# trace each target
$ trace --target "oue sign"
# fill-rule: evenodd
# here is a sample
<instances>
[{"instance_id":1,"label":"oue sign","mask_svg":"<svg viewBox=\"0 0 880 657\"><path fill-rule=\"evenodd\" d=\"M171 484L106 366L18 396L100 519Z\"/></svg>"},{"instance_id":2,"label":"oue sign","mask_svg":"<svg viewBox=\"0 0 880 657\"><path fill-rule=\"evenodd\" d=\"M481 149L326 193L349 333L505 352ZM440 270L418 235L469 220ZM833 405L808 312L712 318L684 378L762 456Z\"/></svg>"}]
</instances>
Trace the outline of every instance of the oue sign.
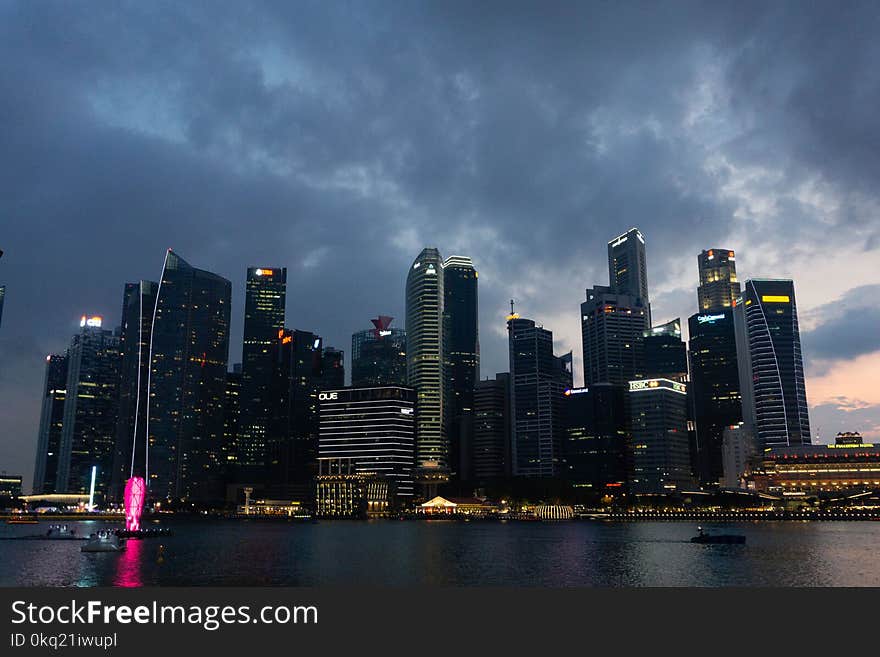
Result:
<instances>
[{"instance_id":1,"label":"oue sign","mask_svg":"<svg viewBox=\"0 0 880 657\"><path fill-rule=\"evenodd\" d=\"M327 393L319 393L319 400L323 401L338 400L338 392L329 392Z\"/></svg>"}]
</instances>

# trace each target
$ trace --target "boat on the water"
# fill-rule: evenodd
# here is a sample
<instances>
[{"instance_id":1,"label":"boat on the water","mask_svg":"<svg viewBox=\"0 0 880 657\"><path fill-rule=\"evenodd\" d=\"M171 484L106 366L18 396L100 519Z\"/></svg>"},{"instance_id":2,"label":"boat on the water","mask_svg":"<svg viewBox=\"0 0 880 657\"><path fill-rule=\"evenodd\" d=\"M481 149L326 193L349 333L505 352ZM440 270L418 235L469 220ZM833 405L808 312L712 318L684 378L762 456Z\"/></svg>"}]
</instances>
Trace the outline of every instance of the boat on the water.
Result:
<instances>
[{"instance_id":1,"label":"boat on the water","mask_svg":"<svg viewBox=\"0 0 880 657\"><path fill-rule=\"evenodd\" d=\"M44 536L48 539L55 539L59 540L70 539L74 539L78 538L76 528L70 527L67 525L51 525Z\"/></svg>"},{"instance_id":2,"label":"boat on the water","mask_svg":"<svg viewBox=\"0 0 880 657\"><path fill-rule=\"evenodd\" d=\"M698 527L698 535L691 538L691 543L706 544L745 544L747 538L743 535L729 534L709 534L705 532L702 527Z\"/></svg>"},{"instance_id":3,"label":"boat on the water","mask_svg":"<svg viewBox=\"0 0 880 657\"><path fill-rule=\"evenodd\" d=\"M125 549L125 540L119 538L114 531L107 530L100 530L91 534L86 544L81 547L81 552L118 552Z\"/></svg>"}]
</instances>

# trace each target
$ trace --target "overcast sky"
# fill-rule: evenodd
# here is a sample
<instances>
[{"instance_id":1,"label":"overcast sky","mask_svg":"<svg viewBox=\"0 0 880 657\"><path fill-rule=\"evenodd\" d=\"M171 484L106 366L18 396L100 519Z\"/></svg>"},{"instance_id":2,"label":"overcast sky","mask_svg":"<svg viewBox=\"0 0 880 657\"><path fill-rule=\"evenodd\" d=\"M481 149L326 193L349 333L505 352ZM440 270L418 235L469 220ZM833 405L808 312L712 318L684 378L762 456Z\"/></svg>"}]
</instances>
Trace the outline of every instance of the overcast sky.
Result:
<instances>
[{"instance_id":1,"label":"overcast sky","mask_svg":"<svg viewBox=\"0 0 880 657\"><path fill-rule=\"evenodd\" d=\"M554 331L558 353L573 349L581 381L579 306L587 286L607 284L606 241L634 225L646 236L651 299L656 323L696 312L697 254L706 247L734 248L740 277L790 277L795 279L814 435L827 442L839 430L856 430L880 440L880 72L880 6L875 2L711 3L375 2L12 2L0 0L0 250L0 283L8 285L0 341L0 470L32 477L45 355L65 349L82 313L101 314L118 324L124 282L159 277L165 249L171 246L193 265L217 272L233 281L233 329L230 362L239 360L245 268L250 265L288 266L288 326L315 331L349 354L351 333L379 314L391 314L403 326L405 277L410 263L425 245L472 257L479 271L483 377L507 370L505 316L510 297L520 312Z\"/></svg>"}]
</instances>

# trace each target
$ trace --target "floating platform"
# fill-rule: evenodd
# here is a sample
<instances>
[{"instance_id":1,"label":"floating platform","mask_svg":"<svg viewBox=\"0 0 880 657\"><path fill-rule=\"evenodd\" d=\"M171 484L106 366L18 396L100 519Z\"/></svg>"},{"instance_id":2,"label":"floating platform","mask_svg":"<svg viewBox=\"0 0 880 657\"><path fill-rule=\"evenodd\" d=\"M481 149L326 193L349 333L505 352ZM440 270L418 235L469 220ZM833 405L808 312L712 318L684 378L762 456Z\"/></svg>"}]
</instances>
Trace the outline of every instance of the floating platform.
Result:
<instances>
[{"instance_id":1,"label":"floating platform","mask_svg":"<svg viewBox=\"0 0 880 657\"><path fill-rule=\"evenodd\" d=\"M114 532L117 537L127 539L136 539L155 538L171 536L173 532L168 528L143 528L145 529L133 530L118 529Z\"/></svg>"}]
</instances>

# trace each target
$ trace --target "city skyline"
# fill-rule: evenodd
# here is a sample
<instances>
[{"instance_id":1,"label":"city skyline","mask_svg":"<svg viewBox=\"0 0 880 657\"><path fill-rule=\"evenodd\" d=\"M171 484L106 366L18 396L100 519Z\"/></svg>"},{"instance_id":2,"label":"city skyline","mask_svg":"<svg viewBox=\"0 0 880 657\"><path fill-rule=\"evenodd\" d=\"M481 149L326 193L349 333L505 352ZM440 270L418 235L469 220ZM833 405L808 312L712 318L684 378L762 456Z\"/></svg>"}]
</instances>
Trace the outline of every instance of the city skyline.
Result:
<instances>
[{"instance_id":1,"label":"city skyline","mask_svg":"<svg viewBox=\"0 0 880 657\"><path fill-rule=\"evenodd\" d=\"M605 243L636 225L645 234L654 325L696 313L696 254L719 243L737 252L738 278L792 278L796 285L812 434L825 443L845 429L880 438L880 394L868 384L880 363L877 255L876 193L870 187L878 163L863 147L872 134L853 80L867 75L869 19L798 10L796 21L755 5L734 22L723 8L659 16L654 46L668 40L652 63L626 51L630 12L622 11L582 41L565 29L588 15L541 17L555 37L541 42L550 60L517 44L535 18L512 10L503 26L460 6L426 21L400 9L394 19L404 53L417 53L424 36L439 33L447 45L402 63L385 50L363 58L377 42L334 8L307 10L319 37L308 42L296 20L288 35L257 25L265 50L237 35L229 56L207 57L217 36L197 7L175 9L207 29L192 40L166 33L148 9L141 22L146 47L194 64L169 74L188 91L181 99L165 93L167 68L122 47L114 16L90 30L76 7L59 7L54 16L24 5L4 10L2 53L21 68L0 73L14 120L2 127L7 171L0 284L6 287L0 342L0 469L31 476L45 356L65 349L84 310L118 322L119 298L125 281L158 280L163 250L171 245L195 264L233 281L229 363L240 362L245 267L266 262L288 267L287 325L320 334L327 344L344 348L366 318L382 314L405 317L402 273L423 246L470 256L480 272L481 377L506 370L506 302L554 332L558 352L574 351L576 386L583 380L577 305L587 287L606 281ZM22 24L69 28L76 57L66 57L54 39L25 41ZM329 18L347 35L325 67ZM809 46L811 34L832 24L839 28L820 53ZM220 25L255 22L231 7L209 17ZM489 56L471 29L496 36L500 54ZM837 79L827 61L841 53L853 79ZM654 101L648 111L637 89L657 78L669 91L644 87ZM567 63L607 59L615 66L574 69ZM137 104L139 79L153 95L150 108ZM327 134L308 131L319 105ZM326 151L303 150L308 166L296 161L297 149L322 142ZM27 76L34 95L16 93L18 76ZM232 96L228 109L209 100L223 90ZM365 19L381 32L383 10ZM334 96L336 74L351 95ZM805 61L809 72L788 76ZM428 62L425 72L412 68L416 60ZM223 141L224 128L242 139Z\"/></svg>"}]
</instances>

